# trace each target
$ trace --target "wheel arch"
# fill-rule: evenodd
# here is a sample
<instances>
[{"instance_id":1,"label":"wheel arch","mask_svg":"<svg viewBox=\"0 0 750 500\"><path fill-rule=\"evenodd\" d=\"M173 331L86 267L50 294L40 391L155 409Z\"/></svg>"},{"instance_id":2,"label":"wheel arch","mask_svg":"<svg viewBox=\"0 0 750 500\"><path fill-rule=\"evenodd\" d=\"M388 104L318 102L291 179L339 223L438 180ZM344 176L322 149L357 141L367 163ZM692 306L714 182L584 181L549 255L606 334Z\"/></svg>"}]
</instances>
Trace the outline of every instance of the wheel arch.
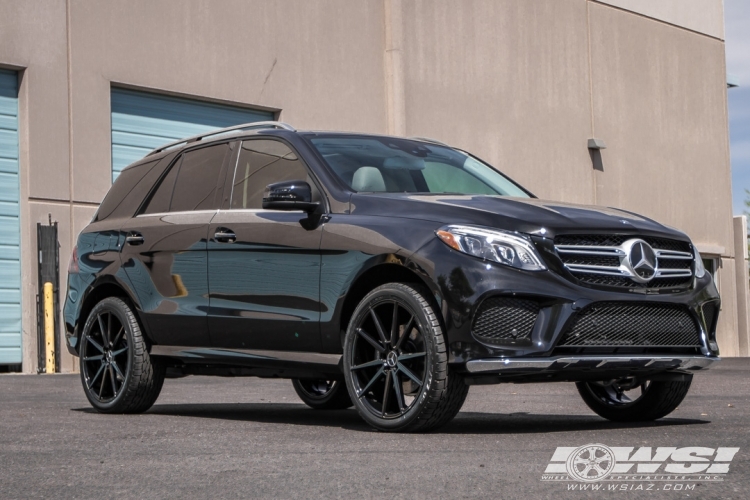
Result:
<instances>
[{"instance_id":1,"label":"wheel arch","mask_svg":"<svg viewBox=\"0 0 750 500\"><path fill-rule=\"evenodd\" d=\"M75 336L79 339L84 325L91 311L101 300L111 297L117 297L125 300L133 308L135 313L141 324L141 329L150 340L148 331L140 317L140 305L134 295L130 292L126 286L111 276L103 276L93 282L87 289L83 298L76 323Z\"/></svg>"},{"instance_id":2,"label":"wheel arch","mask_svg":"<svg viewBox=\"0 0 750 500\"><path fill-rule=\"evenodd\" d=\"M382 259L362 272L355 279L346 292L339 317L340 337L340 343L343 348L345 332L356 307L367 294L379 286L389 283L410 283L422 286L431 291L427 298L436 311L442 311L440 306L443 302L439 289L417 266L405 264L399 259L395 259L391 258ZM443 322L442 314L438 314Z\"/></svg>"}]
</instances>

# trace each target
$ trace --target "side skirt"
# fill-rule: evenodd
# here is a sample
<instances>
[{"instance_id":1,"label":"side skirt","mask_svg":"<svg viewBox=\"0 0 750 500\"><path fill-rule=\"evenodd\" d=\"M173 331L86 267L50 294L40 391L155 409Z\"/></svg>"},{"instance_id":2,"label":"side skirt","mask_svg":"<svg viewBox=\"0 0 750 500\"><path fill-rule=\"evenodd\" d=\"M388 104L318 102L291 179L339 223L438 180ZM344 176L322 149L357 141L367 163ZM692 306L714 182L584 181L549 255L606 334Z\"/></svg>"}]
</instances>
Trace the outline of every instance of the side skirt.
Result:
<instances>
[{"instance_id":1,"label":"side skirt","mask_svg":"<svg viewBox=\"0 0 750 500\"><path fill-rule=\"evenodd\" d=\"M161 359L169 365L168 377L178 377L188 375L241 376L250 376L274 378L310 378L343 379L340 354L330 354L290 351L277 351L213 348L153 345L151 349L150 355Z\"/></svg>"}]
</instances>

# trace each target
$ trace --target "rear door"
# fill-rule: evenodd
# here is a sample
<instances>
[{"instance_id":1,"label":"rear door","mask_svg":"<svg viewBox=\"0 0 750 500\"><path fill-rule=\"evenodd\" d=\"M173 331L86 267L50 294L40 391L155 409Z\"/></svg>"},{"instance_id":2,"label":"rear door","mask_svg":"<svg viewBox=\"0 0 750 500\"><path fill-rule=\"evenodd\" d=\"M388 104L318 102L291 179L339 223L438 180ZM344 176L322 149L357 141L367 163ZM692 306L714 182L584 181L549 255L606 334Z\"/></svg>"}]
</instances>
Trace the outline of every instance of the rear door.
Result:
<instances>
[{"instance_id":1,"label":"rear door","mask_svg":"<svg viewBox=\"0 0 750 500\"><path fill-rule=\"evenodd\" d=\"M242 142L235 171L228 176L225 191L231 193L225 209L218 212L209 227L208 256L210 303L209 325L212 343L216 347L296 351L318 351L320 347L319 322L321 309L319 289L321 228L311 222L307 214L301 211L262 210L263 191L268 184L288 180L306 180L313 189L313 201L321 201L320 195L305 165L285 143L268 139L253 139Z\"/></svg>"},{"instance_id":2,"label":"rear door","mask_svg":"<svg viewBox=\"0 0 750 500\"><path fill-rule=\"evenodd\" d=\"M209 346L208 325L207 233L208 225L221 204L226 170L236 152L237 143L222 143L188 151L178 157L165 173L138 215L127 222L120 231L126 235L121 254L122 264L142 306L143 314L155 343L165 345L188 346Z\"/></svg>"}]
</instances>

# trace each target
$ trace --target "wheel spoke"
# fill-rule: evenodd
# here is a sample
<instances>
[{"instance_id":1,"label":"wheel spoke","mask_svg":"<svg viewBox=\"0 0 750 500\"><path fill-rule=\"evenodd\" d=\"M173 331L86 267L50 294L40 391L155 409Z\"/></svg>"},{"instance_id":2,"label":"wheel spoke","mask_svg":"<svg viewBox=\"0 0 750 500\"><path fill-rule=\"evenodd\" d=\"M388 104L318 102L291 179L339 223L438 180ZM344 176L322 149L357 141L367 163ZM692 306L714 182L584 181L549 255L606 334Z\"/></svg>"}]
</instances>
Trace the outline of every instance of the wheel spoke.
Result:
<instances>
[{"instance_id":1,"label":"wheel spoke","mask_svg":"<svg viewBox=\"0 0 750 500\"><path fill-rule=\"evenodd\" d=\"M629 403L633 401L624 393L624 392L619 386L615 386L613 387L614 391L614 395L613 395L616 400L621 403Z\"/></svg>"},{"instance_id":2,"label":"wheel spoke","mask_svg":"<svg viewBox=\"0 0 750 500\"><path fill-rule=\"evenodd\" d=\"M360 398L364 396L369 388L375 383L384 372L384 369L381 365L381 367L367 384L360 392L357 397Z\"/></svg>"},{"instance_id":3,"label":"wheel spoke","mask_svg":"<svg viewBox=\"0 0 750 500\"><path fill-rule=\"evenodd\" d=\"M358 328L357 333L363 338L371 345L380 353L385 353L385 348L376 341L360 328Z\"/></svg>"},{"instance_id":4,"label":"wheel spoke","mask_svg":"<svg viewBox=\"0 0 750 500\"><path fill-rule=\"evenodd\" d=\"M97 316L97 319L99 326L103 344L104 344L106 347L109 342L109 340L107 330L104 323L103 317L102 313Z\"/></svg>"},{"instance_id":5,"label":"wheel spoke","mask_svg":"<svg viewBox=\"0 0 750 500\"><path fill-rule=\"evenodd\" d=\"M426 352L421 352L417 353L410 353L404 354L398 357L399 362L409 360L426 356Z\"/></svg>"},{"instance_id":6,"label":"wheel spoke","mask_svg":"<svg viewBox=\"0 0 750 500\"><path fill-rule=\"evenodd\" d=\"M111 385L113 393L113 398L116 397L117 393L116 383L115 379L114 372L111 365L108 367L110 382L111 380Z\"/></svg>"},{"instance_id":7,"label":"wheel spoke","mask_svg":"<svg viewBox=\"0 0 750 500\"><path fill-rule=\"evenodd\" d=\"M108 370L105 369L103 375L102 374L102 379L99 390L98 397L101 401L102 398L102 395L103 389L105 385L105 380L108 373Z\"/></svg>"},{"instance_id":8,"label":"wheel spoke","mask_svg":"<svg viewBox=\"0 0 750 500\"><path fill-rule=\"evenodd\" d=\"M125 327L121 326L116 336L115 335L115 339L112 343L112 347L118 346L117 345L122 336L124 332L124 328Z\"/></svg>"},{"instance_id":9,"label":"wheel spoke","mask_svg":"<svg viewBox=\"0 0 750 500\"><path fill-rule=\"evenodd\" d=\"M372 307L369 311L371 317L376 327L379 336L384 345L389 342L386 337L380 320Z\"/></svg>"},{"instance_id":10,"label":"wheel spoke","mask_svg":"<svg viewBox=\"0 0 750 500\"><path fill-rule=\"evenodd\" d=\"M413 325L415 319L415 315L412 315L404 328L403 335L402 334L398 340L398 341L394 347L394 349L399 349L404 339L408 337Z\"/></svg>"},{"instance_id":11,"label":"wheel spoke","mask_svg":"<svg viewBox=\"0 0 750 500\"><path fill-rule=\"evenodd\" d=\"M104 348L91 338L90 336L86 336L87 341L90 343L98 350L102 353L104 353Z\"/></svg>"},{"instance_id":12,"label":"wheel spoke","mask_svg":"<svg viewBox=\"0 0 750 500\"><path fill-rule=\"evenodd\" d=\"M377 359L372 361L351 367L351 370L354 371L371 367L380 366L382 366L383 362L381 359Z\"/></svg>"},{"instance_id":13,"label":"wheel spoke","mask_svg":"<svg viewBox=\"0 0 750 500\"><path fill-rule=\"evenodd\" d=\"M96 356L92 356L83 358L83 361L94 361L99 360L100 362L103 358L103 355L94 355Z\"/></svg>"},{"instance_id":14,"label":"wheel spoke","mask_svg":"<svg viewBox=\"0 0 750 500\"><path fill-rule=\"evenodd\" d=\"M121 370L120 370L119 366L115 360L113 358L112 362L112 366L117 375L119 376L122 381L124 381L125 377Z\"/></svg>"},{"instance_id":15,"label":"wheel spoke","mask_svg":"<svg viewBox=\"0 0 750 500\"><path fill-rule=\"evenodd\" d=\"M397 343L398 337L398 331L399 327L398 322L398 303L394 302L391 328L390 337L390 343L393 347Z\"/></svg>"},{"instance_id":16,"label":"wheel spoke","mask_svg":"<svg viewBox=\"0 0 750 500\"><path fill-rule=\"evenodd\" d=\"M95 382L102 373L106 365L102 364L101 364L99 369L95 375L88 383L88 389L90 390Z\"/></svg>"},{"instance_id":17,"label":"wheel spoke","mask_svg":"<svg viewBox=\"0 0 750 500\"><path fill-rule=\"evenodd\" d=\"M381 416L385 417L389 400L390 388L392 374L389 370L386 374L386 378L384 386L384 391L382 403L382 407Z\"/></svg>"},{"instance_id":18,"label":"wheel spoke","mask_svg":"<svg viewBox=\"0 0 750 500\"><path fill-rule=\"evenodd\" d=\"M107 341L109 342L109 346L110 350L113 346L112 341L112 334L111 330L112 324L112 314L108 312L107 319Z\"/></svg>"},{"instance_id":19,"label":"wheel spoke","mask_svg":"<svg viewBox=\"0 0 750 500\"><path fill-rule=\"evenodd\" d=\"M418 378L408 369L400 362L397 365L399 371L403 373L409 378L421 387L423 385L422 381Z\"/></svg>"},{"instance_id":20,"label":"wheel spoke","mask_svg":"<svg viewBox=\"0 0 750 500\"><path fill-rule=\"evenodd\" d=\"M119 355L128 350L128 348L127 346L117 351L112 351L112 356L114 357Z\"/></svg>"},{"instance_id":21,"label":"wheel spoke","mask_svg":"<svg viewBox=\"0 0 750 500\"><path fill-rule=\"evenodd\" d=\"M396 394L396 399L399 406L401 412L403 412L405 408L405 404L401 388L401 382L397 372L394 372L392 379L393 381L394 390Z\"/></svg>"}]
</instances>

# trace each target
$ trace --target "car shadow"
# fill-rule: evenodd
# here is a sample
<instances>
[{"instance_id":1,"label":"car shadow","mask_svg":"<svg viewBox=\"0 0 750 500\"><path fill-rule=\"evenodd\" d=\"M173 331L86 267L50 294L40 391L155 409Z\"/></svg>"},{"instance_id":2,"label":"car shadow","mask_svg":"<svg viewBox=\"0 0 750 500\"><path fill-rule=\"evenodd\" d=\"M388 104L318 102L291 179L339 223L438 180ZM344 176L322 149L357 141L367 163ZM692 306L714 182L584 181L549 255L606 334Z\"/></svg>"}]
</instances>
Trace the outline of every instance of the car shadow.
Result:
<instances>
[{"instance_id":1,"label":"car shadow","mask_svg":"<svg viewBox=\"0 0 750 500\"><path fill-rule=\"evenodd\" d=\"M709 424L710 420L678 418L665 418L651 422L611 422L595 415L565 414L536 414L521 412L507 414L476 412L460 412L450 423L435 432L442 434L507 434L546 433L637 428L667 427ZM203 418L292 425L337 427L355 431L376 432L361 419L355 410L312 410L301 404L279 403L222 403L218 404L156 404L145 414L195 418ZM72 410L87 413L97 413L91 408L77 408Z\"/></svg>"}]
</instances>

